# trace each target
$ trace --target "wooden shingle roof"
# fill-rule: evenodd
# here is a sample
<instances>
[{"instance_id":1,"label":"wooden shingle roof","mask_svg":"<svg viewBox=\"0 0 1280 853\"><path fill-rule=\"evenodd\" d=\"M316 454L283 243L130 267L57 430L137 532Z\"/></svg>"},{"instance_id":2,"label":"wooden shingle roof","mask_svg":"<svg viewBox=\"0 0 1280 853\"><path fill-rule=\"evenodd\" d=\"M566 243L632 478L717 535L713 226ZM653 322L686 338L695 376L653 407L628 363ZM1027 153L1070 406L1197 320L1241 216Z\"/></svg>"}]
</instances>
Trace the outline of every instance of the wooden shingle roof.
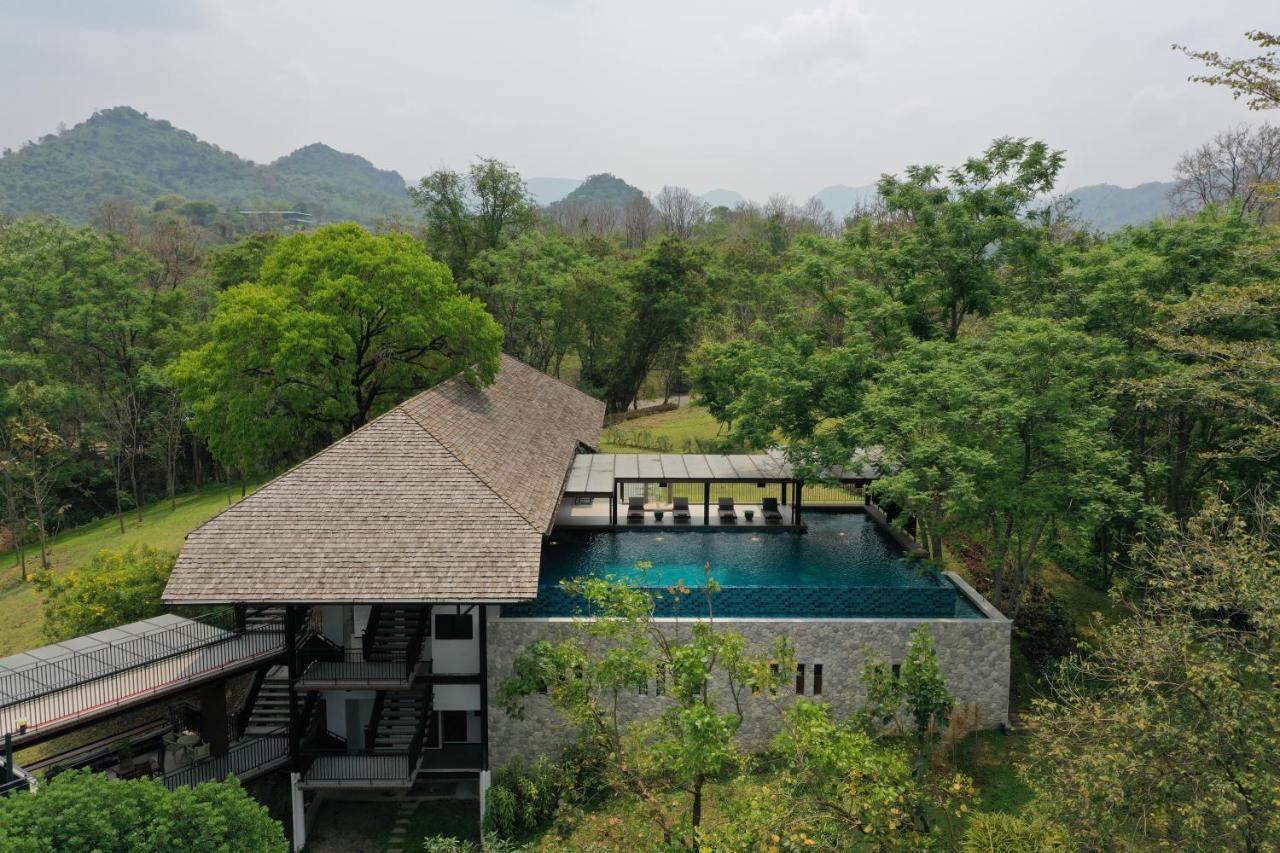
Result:
<instances>
[{"instance_id":1,"label":"wooden shingle roof","mask_svg":"<svg viewBox=\"0 0 1280 853\"><path fill-rule=\"evenodd\" d=\"M542 537L554 520L568 470L579 444L598 444L604 404L505 355L498 377L491 387L478 390L455 378L414 397L281 476L189 534L163 598L173 604L229 602L302 602L511 601L535 597Z\"/></svg>"}]
</instances>

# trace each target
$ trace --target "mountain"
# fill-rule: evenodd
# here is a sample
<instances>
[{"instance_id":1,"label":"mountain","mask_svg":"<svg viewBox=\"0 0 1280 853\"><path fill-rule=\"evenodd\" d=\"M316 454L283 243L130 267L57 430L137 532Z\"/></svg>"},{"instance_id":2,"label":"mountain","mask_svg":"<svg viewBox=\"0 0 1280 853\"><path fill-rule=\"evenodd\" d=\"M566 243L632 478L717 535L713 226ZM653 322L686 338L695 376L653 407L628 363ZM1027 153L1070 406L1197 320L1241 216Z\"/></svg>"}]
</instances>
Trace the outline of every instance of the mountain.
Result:
<instances>
[{"instance_id":1,"label":"mountain","mask_svg":"<svg viewBox=\"0 0 1280 853\"><path fill-rule=\"evenodd\" d=\"M876 183L854 187L840 184L825 187L814 194L833 215L837 222L841 222L858 206L868 204L876 198L877 194Z\"/></svg>"},{"instance_id":2,"label":"mountain","mask_svg":"<svg viewBox=\"0 0 1280 853\"><path fill-rule=\"evenodd\" d=\"M535 177L527 180L526 184L529 191L538 205L545 206L560 200L576 189L584 182L580 179L562 178Z\"/></svg>"},{"instance_id":3,"label":"mountain","mask_svg":"<svg viewBox=\"0 0 1280 853\"><path fill-rule=\"evenodd\" d=\"M563 198L561 202L591 202L602 201L622 205L631 198L644 195L640 189L609 173L602 173L589 176L577 187Z\"/></svg>"},{"instance_id":4,"label":"mountain","mask_svg":"<svg viewBox=\"0 0 1280 853\"><path fill-rule=\"evenodd\" d=\"M360 156L342 153L322 144L307 145L269 165L261 166L199 139L194 135L126 106L99 111L79 125L0 156L0 213L14 215L45 212L76 222L90 221L100 201L119 196L146 206L159 196L177 194L193 200L213 202L226 209L307 209L323 221L354 219L368 224L380 217L411 213L404 179L394 171L380 170Z\"/></svg>"},{"instance_id":5,"label":"mountain","mask_svg":"<svg viewBox=\"0 0 1280 853\"><path fill-rule=\"evenodd\" d=\"M712 207L721 206L732 209L741 203L745 202L746 198L736 191L725 189L714 189L701 195L701 199Z\"/></svg>"},{"instance_id":6,"label":"mountain","mask_svg":"<svg viewBox=\"0 0 1280 853\"><path fill-rule=\"evenodd\" d=\"M1071 215L1083 225L1104 232L1112 232L1129 225L1139 225L1173 213L1173 208L1169 200L1169 194L1175 185L1171 182L1149 182L1130 188L1125 188L1109 184L1099 184L1080 187L1062 194L1076 202Z\"/></svg>"}]
</instances>

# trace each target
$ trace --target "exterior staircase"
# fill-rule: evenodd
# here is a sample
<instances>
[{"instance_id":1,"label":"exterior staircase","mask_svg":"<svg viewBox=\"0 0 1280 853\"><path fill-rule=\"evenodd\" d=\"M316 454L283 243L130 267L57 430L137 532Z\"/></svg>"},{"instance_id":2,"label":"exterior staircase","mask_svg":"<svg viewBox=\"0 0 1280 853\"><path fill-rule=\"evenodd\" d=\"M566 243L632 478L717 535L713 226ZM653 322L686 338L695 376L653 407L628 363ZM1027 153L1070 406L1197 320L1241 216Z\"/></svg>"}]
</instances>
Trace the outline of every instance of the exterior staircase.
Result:
<instances>
[{"instance_id":1,"label":"exterior staircase","mask_svg":"<svg viewBox=\"0 0 1280 853\"><path fill-rule=\"evenodd\" d=\"M376 606L370 616L370 624L364 636L364 655L366 660L373 661L406 660L410 655L410 650L414 642L421 643L427 631L426 621L429 617L424 606L392 606Z\"/></svg>"},{"instance_id":2,"label":"exterior staircase","mask_svg":"<svg viewBox=\"0 0 1280 853\"><path fill-rule=\"evenodd\" d=\"M289 697L287 668L283 666L275 666L270 669L259 688L243 732L243 736L250 737L278 732L282 728L287 730L290 721L289 712Z\"/></svg>"},{"instance_id":3,"label":"exterior staircase","mask_svg":"<svg viewBox=\"0 0 1280 853\"><path fill-rule=\"evenodd\" d=\"M423 690L385 692L372 744L374 752L409 752L415 736L424 723L424 715L430 714L432 709Z\"/></svg>"}]
</instances>

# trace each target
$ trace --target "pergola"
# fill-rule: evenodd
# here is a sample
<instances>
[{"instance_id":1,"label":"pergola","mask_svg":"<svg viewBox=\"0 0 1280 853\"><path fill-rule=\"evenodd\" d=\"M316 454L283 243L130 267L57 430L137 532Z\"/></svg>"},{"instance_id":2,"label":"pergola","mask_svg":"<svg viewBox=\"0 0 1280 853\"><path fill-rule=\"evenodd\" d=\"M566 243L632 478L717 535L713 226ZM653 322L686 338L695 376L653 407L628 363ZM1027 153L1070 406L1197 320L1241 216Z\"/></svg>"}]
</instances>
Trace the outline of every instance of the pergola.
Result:
<instances>
[{"instance_id":1,"label":"pergola","mask_svg":"<svg viewBox=\"0 0 1280 853\"><path fill-rule=\"evenodd\" d=\"M610 499L610 525L617 525L617 507L622 495L622 487L628 483L703 483L703 525L709 524L711 485L717 483L750 483L762 488L777 484L780 505L787 505L789 490L793 513L793 524L799 525L803 483L795 477L791 466L779 450L761 454L619 454L583 453L575 457L566 482L565 495L569 497L601 497Z\"/></svg>"}]
</instances>

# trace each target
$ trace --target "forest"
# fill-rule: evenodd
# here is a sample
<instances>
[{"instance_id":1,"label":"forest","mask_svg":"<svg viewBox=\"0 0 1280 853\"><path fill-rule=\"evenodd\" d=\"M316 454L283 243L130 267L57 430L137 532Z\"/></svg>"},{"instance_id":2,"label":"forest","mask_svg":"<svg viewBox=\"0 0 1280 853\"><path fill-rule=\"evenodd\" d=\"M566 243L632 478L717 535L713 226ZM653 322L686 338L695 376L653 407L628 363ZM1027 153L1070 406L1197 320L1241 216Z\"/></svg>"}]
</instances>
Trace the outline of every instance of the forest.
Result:
<instances>
[{"instance_id":1,"label":"forest","mask_svg":"<svg viewBox=\"0 0 1280 853\"><path fill-rule=\"evenodd\" d=\"M1176 164L1178 215L1104 235L1079 227L1053 191L1068 155L1044 141L1003 136L958 165L923 164L880 178L877 198L839 223L816 202L713 207L678 186L647 196L607 174L576 198L539 209L513 167L484 157L464 171L437 170L409 188L412 215L247 233L219 226L220 207L204 198L102 199L89 226L41 215L0 221L0 508L16 564L4 583L37 583L54 534L94 519L113 517L122 532L146 508L209 482L255 483L314 453L415 393L459 372L481 386L492 380L503 351L603 399L612 413L687 392L721 424L718 435L687 449L730 452L780 446L816 480L861 448L878 447L890 462L876 497L901 509L935 563L960 566L1013 622L1035 729L1029 777L1039 810L1028 826L996 828L1104 847L1123 835L1132 845L1265 850L1279 842L1280 621L1276 486L1280 471L1280 145L1272 126L1225 132ZM1043 578L1051 568L1109 595L1121 617L1083 637ZM1280 107L1276 74L1244 77L1208 55L1205 82L1232 86L1265 107ZM913 789L922 813L956 807L965 798ZM908 847L935 837L927 822L884 834ZM1248 157L1254 176L1227 186L1221 162ZM805 761L843 761L793 742ZM861 766L840 773L907 773Z\"/></svg>"}]
</instances>

